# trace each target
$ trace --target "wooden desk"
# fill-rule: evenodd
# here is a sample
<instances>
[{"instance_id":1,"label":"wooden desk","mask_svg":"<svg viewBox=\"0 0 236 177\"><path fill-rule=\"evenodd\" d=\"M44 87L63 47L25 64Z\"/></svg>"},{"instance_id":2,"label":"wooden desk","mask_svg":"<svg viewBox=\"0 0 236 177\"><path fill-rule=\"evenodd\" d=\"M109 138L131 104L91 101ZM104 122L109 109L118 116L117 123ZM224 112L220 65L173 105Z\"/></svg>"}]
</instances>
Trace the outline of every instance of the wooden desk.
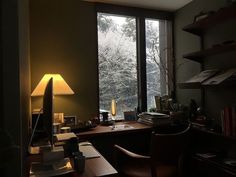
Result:
<instances>
[{"instance_id":1,"label":"wooden desk","mask_svg":"<svg viewBox=\"0 0 236 177\"><path fill-rule=\"evenodd\" d=\"M85 169L83 173L79 174L75 172L70 173L68 174L62 175L60 176L67 177L105 177L103 176L109 177L113 177L117 176L118 173L108 161L100 154L100 157L87 159L85 161ZM28 159L30 165L33 162L42 160L40 159L42 158L38 155L30 155Z\"/></svg>"},{"instance_id":2,"label":"wooden desk","mask_svg":"<svg viewBox=\"0 0 236 177\"><path fill-rule=\"evenodd\" d=\"M76 134L80 139L87 139L99 136L109 135L113 135L124 134L134 133L139 132L137 133L146 132L151 132L152 128L151 126L146 125L139 123L135 121L121 121L123 122L119 122L115 123L115 125L119 125L124 124L132 126L134 128L130 128L119 130L111 130L113 129L109 126L98 125L98 126L93 129L90 130L85 132L81 132Z\"/></svg>"},{"instance_id":3,"label":"wooden desk","mask_svg":"<svg viewBox=\"0 0 236 177\"><path fill-rule=\"evenodd\" d=\"M114 177L112 176L117 176L118 173L105 158L102 155L98 158L96 158L86 159L85 169L85 173L81 175L78 175L78 177L92 177L90 176L98 177L109 176Z\"/></svg>"},{"instance_id":4,"label":"wooden desk","mask_svg":"<svg viewBox=\"0 0 236 177\"><path fill-rule=\"evenodd\" d=\"M110 126L106 126L100 125L94 128L89 131L77 133L78 138L79 136L79 141L83 141L87 140L91 142L95 147L109 162L109 163L113 164L113 150L114 144L116 144L137 153L146 154L149 152L150 139L152 130L152 127L147 125L142 124L135 121L130 121L128 122L119 122L115 124L117 125L122 124L126 124L131 126L134 128L128 129L116 130L112 130Z\"/></svg>"}]
</instances>

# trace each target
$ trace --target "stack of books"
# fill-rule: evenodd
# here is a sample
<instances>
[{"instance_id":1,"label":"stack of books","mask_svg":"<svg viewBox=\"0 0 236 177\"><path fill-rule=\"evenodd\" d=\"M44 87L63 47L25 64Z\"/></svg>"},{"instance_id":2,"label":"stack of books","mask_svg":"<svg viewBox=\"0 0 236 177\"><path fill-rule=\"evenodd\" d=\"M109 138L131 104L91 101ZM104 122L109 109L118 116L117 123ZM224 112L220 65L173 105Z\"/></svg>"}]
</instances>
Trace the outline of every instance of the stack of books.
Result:
<instances>
[{"instance_id":1,"label":"stack of books","mask_svg":"<svg viewBox=\"0 0 236 177\"><path fill-rule=\"evenodd\" d=\"M146 125L157 126L169 124L171 123L171 120L169 115L155 112L144 112L138 115L139 119L138 117L138 122L146 124Z\"/></svg>"},{"instance_id":2,"label":"stack of books","mask_svg":"<svg viewBox=\"0 0 236 177\"><path fill-rule=\"evenodd\" d=\"M236 107L234 106L226 106L221 112L221 119L222 129L222 133L227 136L236 136Z\"/></svg>"}]
</instances>

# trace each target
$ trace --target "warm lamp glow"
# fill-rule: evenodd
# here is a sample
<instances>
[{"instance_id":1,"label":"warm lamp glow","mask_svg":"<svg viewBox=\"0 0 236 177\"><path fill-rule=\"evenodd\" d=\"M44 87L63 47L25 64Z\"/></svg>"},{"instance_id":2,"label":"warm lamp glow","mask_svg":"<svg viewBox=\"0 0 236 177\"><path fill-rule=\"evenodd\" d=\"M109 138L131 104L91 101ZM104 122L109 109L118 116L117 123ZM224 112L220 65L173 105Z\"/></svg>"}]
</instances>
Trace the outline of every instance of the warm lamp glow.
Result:
<instances>
[{"instance_id":1,"label":"warm lamp glow","mask_svg":"<svg viewBox=\"0 0 236 177\"><path fill-rule=\"evenodd\" d=\"M45 74L32 93L31 96L43 96L44 94L45 88L50 78L53 78L53 94L56 95L70 95L74 94L73 90L72 90L62 77L60 74Z\"/></svg>"}]
</instances>

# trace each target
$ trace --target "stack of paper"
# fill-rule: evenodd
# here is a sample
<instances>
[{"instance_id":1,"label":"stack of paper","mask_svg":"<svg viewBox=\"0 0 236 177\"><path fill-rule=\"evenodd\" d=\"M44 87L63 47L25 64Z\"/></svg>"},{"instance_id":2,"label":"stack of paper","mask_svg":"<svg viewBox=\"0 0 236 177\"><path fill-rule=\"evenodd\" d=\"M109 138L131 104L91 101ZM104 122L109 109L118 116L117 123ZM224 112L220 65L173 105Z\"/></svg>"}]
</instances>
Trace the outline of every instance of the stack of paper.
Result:
<instances>
[{"instance_id":1,"label":"stack of paper","mask_svg":"<svg viewBox=\"0 0 236 177\"><path fill-rule=\"evenodd\" d=\"M199 73L199 74L194 76L185 82L188 83L202 83L208 79L209 78L215 75L219 70L206 70Z\"/></svg>"},{"instance_id":2,"label":"stack of paper","mask_svg":"<svg viewBox=\"0 0 236 177\"><path fill-rule=\"evenodd\" d=\"M138 118L139 116L138 122L143 123L149 125L155 126L167 124L171 123L170 116L166 114L159 113L153 112L146 112L139 114Z\"/></svg>"}]
</instances>

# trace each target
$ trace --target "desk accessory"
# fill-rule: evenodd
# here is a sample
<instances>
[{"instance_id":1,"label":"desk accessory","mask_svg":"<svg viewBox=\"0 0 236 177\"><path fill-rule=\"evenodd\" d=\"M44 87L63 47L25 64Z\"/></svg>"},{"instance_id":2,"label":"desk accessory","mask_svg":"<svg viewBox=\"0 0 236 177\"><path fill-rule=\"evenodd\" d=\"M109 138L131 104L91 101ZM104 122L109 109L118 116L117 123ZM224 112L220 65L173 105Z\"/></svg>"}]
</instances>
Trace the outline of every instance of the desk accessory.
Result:
<instances>
[{"instance_id":1,"label":"desk accessory","mask_svg":"<svg viewBox=\"0 0 236 177\"><path fill-rule=\"evenodd\" d=\"M64 113L54 113L54 122L57 123L62 123L60 124L64 123Z\"/></svg>"},{"instance_id":2,"label":"desk accessory","mask_svg":"<svg viewBox=\"0 0 236 177\"><path fill-rule=\"evenodd\" d=\"M78 140L77 137L73 137L73 138L68 139L70 140L65 141L65 143L63 147L64 149L64 153L65 157L73 157L73 153L78 152L79 152Z\"/></svg>"},{"instance_id":3,"label":"desk accessory","mask_svg":"<svg viewBox=\"0 0 236 177\"><path fill-rule=\"evenodd\" d=\"M53 133L55 134L59 134L60 133L61 125L63 124L59 123L53 123Z\"/></svg>"},{"instance_id":4,"label":"desk accessory","mask_svg":"<svg viewBox=\"0 0 236 177\"><path fill-rule=\"evenodd\" d=\"M43 164L40 162L32 162L30 170L30 177L35 177L35 176L39 177L52 176L62 175L73 172L74 171L70 162L70 159L68 158L64 158L63 160L57 161L53 163L43 163Z\"/></svg>"},{"instance_id":5,"label":"desk accessory","mask_svg":"<svg viewBox=\"0 0 236 177\"><path fill-rule=\"evenodd\" d=\"M110 113L106 112L102 112L100 113L102 116L102 121L99 123L102 125L112 125L116 122L114 120L110 119L109 118L108 114Z\"/></svg>"},{"instance_id":6,"label":"desk accessory","mask_svg":"<svg viewBox=\"0 0 236 177\"><path fill-rule=\"evenodd\" d=\"M77 120L76 116L64 116L64 124L65 126L69 126L72 127L77 125Z\"/></svg>"},{"instance_id":7,"label":"desk accessory","mask_svg":"<svg viewBox=\"0 0 236 177\"><path fill-rule=\"evenodd\" d=\"M62 132L60 133L67 133L71 132L71 127L61 127L60 131Z\"/></svg>"},{"instance_id":8,"label":"desk accessory","mask_svg":"<svg viewBox=\"0 0 236 177\"><path fill-rule=\"evenodd\" d=\"M79 152L73 152L73 166L74 170L78 172L78 173L82 173L84 171L85 167L85 156L83 156L83 153Z\"/></svg>"},{"instance_id":9,"label":"desk accessory","mask_svg":"<svg viewBox=\"0 0 236 177\"><path fill-rule=\"evenodd\" d=\"M84 171L85 165L85 157L84 157L82 152L80 152L79 148L78 141L77 137L72 137L74 138L71 138L65 142L64 149L64 153L65 157L69 157L73 159L73 169L78 172L80 173Z\"/></svg>"},{"instance_id":10,"label":"desk accessory","mask_svg":"<svg viewBox=\"0 0 236 177\"><path fill-rule=\"evenodd\" d=\"M74 126L71 127L71 131L75 133L84 132L84 131L88 131L94 128L98 125L98 122L96 121L90 120L86 120L88 121L78 121L78 124Z\"/></svg>"},{"instance_id":11,"label":"desk accessory","mask_svg":"<svg viewBox=\"0 0 236 177\"><path fill-rule=\"evenodd\" d=\"M125 111L124 114L124 120L129 121L135 121L137 119L136 112L134 111Z\"/></svg>"}]
</instances>

